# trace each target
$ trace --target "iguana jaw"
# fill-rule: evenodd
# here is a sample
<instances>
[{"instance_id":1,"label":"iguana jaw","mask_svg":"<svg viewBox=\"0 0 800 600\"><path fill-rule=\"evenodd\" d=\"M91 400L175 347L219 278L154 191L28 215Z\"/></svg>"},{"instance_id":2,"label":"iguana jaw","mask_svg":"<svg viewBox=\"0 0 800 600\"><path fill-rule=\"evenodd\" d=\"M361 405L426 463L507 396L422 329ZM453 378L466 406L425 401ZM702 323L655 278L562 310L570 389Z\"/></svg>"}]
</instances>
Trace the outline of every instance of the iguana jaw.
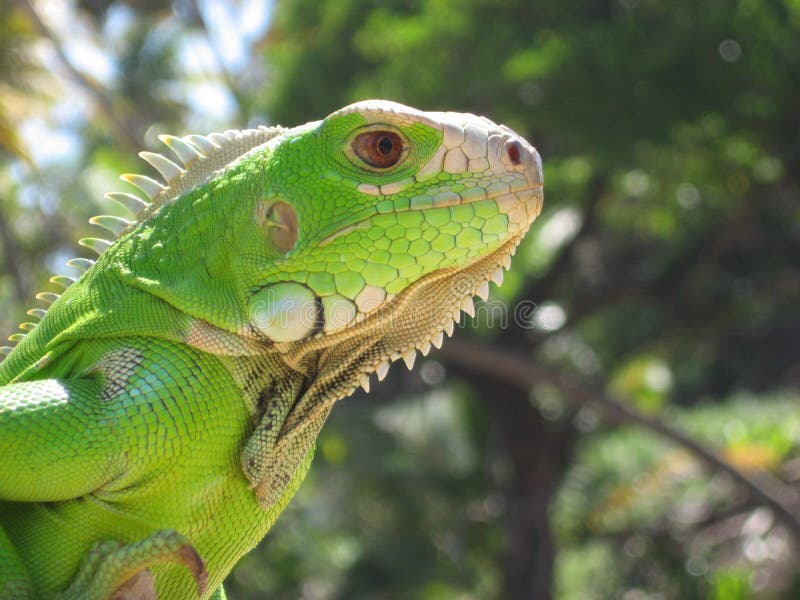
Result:
<instances>
[{"instance_id":1,"label":"iguana jaw","mask_svg":"<svg viewBox=\"0 0 800 600\"><path fill-rule=\"evenodd\" d=\"M474 312L473 295L487 300L490 280L499 285L522 238L541 211L543 198L541 161L535 149L526 141L500 126L502 135L496 149L494 182L480 186L484 189L477 194L458 193L451 190L444 198L456 204L469 204L476 207L490 202L498 213L505 216L506 230L495 248L485 247L483 256L473 256L464 265L454 264L453 260L411 282L394 297L379 289L381 299L370 311L362 310L357 296L354 303L359 309L355 318L341 328L317 333L297 342L276 343L274 347L289 365L300 365L311 357L317 364L317 382L329 401L349 395L358 386L369 389L371 373L375 372L380 380L387 374L391 362L402 358L410 369L418 351L426 355L432 346L440 347L445 335L451 335L462 311L472 316ZM448 210L446 206L436 205L437 195L432 193L431 204L418 206L420 212ZM415 208L412 196L408 207L412 212ZM323 319L327 320L327 311L322 310Z\"/></svg>"},{"instance_id":2,"label":"iguana jaw","mask_svg":"<svg viewBox=\"0 0 800 600\"><path fill-rule=\"evenodd\" d=\"M465 266L442 269L424 276L373 313L344 330L289 344L275 344L288 364L301 364L309 355L318 354L318 378L331 380L331 394L338 398L349 395L358 385L369 391L370 374L375 373L381 381L388 371L391 362L401 358L410 369L414 363L417 352L427 355L432 346L440 347L445 335L451 335L463 312L474 317L473 295L486 301L489 291L489 281L499 285L522 238L542 208L542 187L538 186L525 191L512 194L522 196L516 204L525 204L527 217L510 239L491 253Z\"/></svg>"}]
</instances>

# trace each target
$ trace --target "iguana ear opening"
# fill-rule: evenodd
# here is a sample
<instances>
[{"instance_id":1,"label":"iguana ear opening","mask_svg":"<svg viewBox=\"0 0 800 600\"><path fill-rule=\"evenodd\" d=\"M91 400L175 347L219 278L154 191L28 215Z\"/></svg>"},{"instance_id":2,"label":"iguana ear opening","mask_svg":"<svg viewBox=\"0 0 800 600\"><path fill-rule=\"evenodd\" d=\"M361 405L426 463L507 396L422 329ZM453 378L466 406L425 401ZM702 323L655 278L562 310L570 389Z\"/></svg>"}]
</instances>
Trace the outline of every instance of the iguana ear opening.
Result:
<instances>
[{"instance_id":1,"label":"iguana ear opening","mask_svg":"<svg viewBox=\"0 0 800 600\"><path fill-rule=\"evenodd\" d=\"M298 235L298 221L296 212L292 206L282 201L273 202L261 201L256 206L256 218L258 223L266 229L274 249L283 254L287 253L295 247Z\"/></svg>"}]
</instances>

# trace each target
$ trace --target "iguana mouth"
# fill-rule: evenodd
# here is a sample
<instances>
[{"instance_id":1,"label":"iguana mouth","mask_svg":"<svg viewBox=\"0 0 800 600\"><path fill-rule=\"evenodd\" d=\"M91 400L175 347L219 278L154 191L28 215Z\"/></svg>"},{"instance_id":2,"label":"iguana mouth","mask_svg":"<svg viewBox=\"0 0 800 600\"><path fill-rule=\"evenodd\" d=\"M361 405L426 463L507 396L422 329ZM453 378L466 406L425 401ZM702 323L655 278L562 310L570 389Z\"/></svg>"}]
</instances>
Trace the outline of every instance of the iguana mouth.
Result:
<instances>
[{"instance_id":1,"label":"iguana mouth","mask_svg":"<svg viewBox=\"0 0 800 600\"><path fill-rule=\"evenodd\" d=\"M418 351L425 357L432 347L440 348L446 335L451 336L463 312L471 317L475 316L474 296L488 300L490 282L500 285L522 238L541 209L543 194L535 192L542 186L530 187L531 195L523 200L531 206L530 217L511 238L493 252L465 266L445 268L422 277L375 311L337 332L317 335L287 347L284 356L289 363L299 362L310 353L320 352L320 371L337 382L337 395L343 398L359 386L368 391L370 386L370 375L375 372L381 381L388 372L391 363L402 358L408 368L412 369Z\"/></svg>"},{"instance_id":2,"label":"iguana mouth","mask_svg":"<svg viewBox=\"0 0 800 600\"><path fill-rule=\"evenodd\" d=\"M519 200L518 195L525 195L529 192L535 195L535 190L541 190L544 185L540 183L531 185L526 181L521 187L513 188L504 182L498 182L502 187L493 191L491 185L487 188L479 187L471 187L460 194L450 191L434 194L422 194L409 198L409 208L395 209L388 211L376 211L370 210L368 214L352 223L348 224L325 236L319 243L319 247L326 246L338 238L355 230L369 228L369 222L374 216L388 212L398 213L436 209L466 204L472 204L485 201L502 199ZM541 200L539 200L539 211L541 208Z\"/></svg>"}]
</instances>

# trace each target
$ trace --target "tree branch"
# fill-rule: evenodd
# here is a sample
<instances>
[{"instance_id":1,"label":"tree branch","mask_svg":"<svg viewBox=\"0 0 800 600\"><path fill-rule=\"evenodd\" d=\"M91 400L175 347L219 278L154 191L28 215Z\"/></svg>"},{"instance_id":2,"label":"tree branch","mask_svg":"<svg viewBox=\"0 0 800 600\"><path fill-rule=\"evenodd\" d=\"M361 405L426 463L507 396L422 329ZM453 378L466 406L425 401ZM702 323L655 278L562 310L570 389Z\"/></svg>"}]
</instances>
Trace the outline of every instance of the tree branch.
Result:
<instances>
[{"instance_id":1,"label":"tree branch","mask_svg":"<svg viewBox=\"0 0 800 600\"><path fill-rule=\"evenodd\" d=\"M635 423L686 449L699 460L714 470L725 472L746 489L761 503L771 508L796 539L800 543L800 515L796 514L799 502L796 490L765 472L754 470L749 474L741 472L720 456L683 432L654 417L641 413L629 405L574 377L544 369L511 353L500 350L486 343L462 339L452 340L438 356L443 362L451 364L499 381L510 382L525 390L537 384L547 383L560 389L573 401L579 404L593 404L602 408L605 413L617 422Z\"/></svg>"}]
</instances>

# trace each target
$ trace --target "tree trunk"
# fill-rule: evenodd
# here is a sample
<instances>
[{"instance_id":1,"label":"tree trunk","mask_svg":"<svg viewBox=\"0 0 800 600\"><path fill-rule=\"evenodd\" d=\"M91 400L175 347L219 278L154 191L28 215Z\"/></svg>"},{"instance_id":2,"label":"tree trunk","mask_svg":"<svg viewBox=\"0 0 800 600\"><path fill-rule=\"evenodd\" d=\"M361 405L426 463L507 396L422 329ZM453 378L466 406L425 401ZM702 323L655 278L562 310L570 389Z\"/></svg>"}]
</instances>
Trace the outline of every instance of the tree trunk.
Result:
<instances>
[{"instance_id":1,"label":"tree trunk","mask_svg":"<svg viewBox=\"0 0 800 600\"><path fill-rule=\"evenodd\" d=\"M530 402L527 394L515 387L492 382L490 388L485 383L481 386L493 417L493 422L500 455L508 458L510 470L504 489L507 505L506 521L507 541L505 555L503 559L504 583L503 598L514 599L548 600L553 597L553 580L556 551L549 520L548 510L561 482L573 451L574 431L569 422L550 422L543 419L540 413Z\"/></svg>"}]
</instances>

